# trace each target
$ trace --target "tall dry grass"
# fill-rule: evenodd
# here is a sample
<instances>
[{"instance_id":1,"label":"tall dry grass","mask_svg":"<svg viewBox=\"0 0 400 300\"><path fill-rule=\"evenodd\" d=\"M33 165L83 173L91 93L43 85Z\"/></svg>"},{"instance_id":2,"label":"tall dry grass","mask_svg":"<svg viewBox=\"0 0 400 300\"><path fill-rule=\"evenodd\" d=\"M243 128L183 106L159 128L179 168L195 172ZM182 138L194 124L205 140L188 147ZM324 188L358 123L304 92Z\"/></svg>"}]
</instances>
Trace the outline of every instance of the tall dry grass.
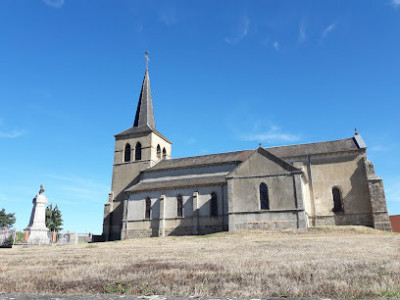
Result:
<instances>
[{"instance_id":1,"label":"tall dry grass","mask_svg":"<svg viewBox=\"0 0 400 300\"><path fill-rule=\"evenodd\" d=\"M0 291L5 292L36 293L100 293L147 294L254 297L335 297L339 298L358 297L400 297L400 234L385 233L360 227L347 227L336 229L316 229L301 233L254 232L224 233L205 236L134 239L126 241L57 247L40 247L4 249L0 250Z\"/></svg>"}]
</instances>

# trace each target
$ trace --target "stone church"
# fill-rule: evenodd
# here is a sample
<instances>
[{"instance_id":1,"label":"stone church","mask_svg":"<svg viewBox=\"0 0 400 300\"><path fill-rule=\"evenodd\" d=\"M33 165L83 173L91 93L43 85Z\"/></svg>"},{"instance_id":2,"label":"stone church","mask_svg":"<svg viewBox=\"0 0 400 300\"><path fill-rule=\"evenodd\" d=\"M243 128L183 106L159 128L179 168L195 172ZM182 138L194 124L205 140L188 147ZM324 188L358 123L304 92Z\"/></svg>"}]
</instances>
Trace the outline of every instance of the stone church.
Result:
<instances>
[{"instance_id":1,"label":"stone church","mask_svg":"<svg viewBox=\"0 0 400 300\"><path fill-rule=\"evenodd\" d=\"M301 229L313 226L336 225L364 225L383 230L391 230L382 180L375 173L373 164L367 159L366 146L360 134L339 140L229 152L172 159L171 150L172 142L156 129L148 69L146 68L133 126L115 135L115 145L111 192L104 209L103 240L114 240L152 236L206 234L220 231Z\"/></svg>"}]
</instances>

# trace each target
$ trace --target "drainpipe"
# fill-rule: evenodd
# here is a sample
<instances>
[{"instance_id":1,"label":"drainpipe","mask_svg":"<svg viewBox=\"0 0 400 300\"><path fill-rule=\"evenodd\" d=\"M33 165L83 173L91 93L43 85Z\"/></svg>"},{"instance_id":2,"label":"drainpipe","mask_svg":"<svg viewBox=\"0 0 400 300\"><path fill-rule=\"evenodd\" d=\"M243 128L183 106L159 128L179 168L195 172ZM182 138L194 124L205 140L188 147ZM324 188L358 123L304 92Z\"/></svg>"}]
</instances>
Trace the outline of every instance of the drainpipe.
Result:
<instances>
[{"instance_id":1,"label":"drainpipe","mask_svg":"<svg viewBox=\"0 0 400 300\"><path fill-rule=\"evenodd\" d=\"M314 193L314 189L312 176L311 163L310 155L307 155L308 163L308 174L310 189L310 194L312 203L313 217L313 226L316 226L317 219L316 212L315 200Z\"/></svg>"}]
</instances>

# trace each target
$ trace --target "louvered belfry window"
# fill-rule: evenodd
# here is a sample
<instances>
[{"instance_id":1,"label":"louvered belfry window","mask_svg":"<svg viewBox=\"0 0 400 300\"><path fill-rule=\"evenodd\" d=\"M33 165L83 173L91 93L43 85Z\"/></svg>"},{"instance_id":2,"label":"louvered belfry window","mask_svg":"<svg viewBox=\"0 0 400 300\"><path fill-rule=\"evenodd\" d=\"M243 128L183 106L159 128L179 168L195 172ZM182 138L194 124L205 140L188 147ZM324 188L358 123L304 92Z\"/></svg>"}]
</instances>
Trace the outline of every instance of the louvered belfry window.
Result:
<instances>
[{"instance_id":1,"label":"louvered belfry window","mask_svg":"<svg viewBox=\"0 0 400 300\"><path fill-rule=\"evenodd\" d=\"M124 162L129 162L131 159L131 147L129 143L127 143L125 147L124 158Z\"/></svg>"}]
</instances>

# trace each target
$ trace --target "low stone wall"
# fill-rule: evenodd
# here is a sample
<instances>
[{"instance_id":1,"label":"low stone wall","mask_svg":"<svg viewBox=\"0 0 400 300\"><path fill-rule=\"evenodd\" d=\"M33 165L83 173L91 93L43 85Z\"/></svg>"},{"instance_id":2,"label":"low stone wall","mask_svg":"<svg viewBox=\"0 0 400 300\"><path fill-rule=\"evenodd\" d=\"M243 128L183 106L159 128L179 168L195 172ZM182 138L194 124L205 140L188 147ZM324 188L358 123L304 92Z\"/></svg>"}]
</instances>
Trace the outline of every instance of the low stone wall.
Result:
<instances>
[{"instance_id":1,"label":"low stone wall","mask_svg":"<svg viewBox=\"0 0 400 300\"><path fill-rule=\"evenodd\" d=\"M298 216L299 211L260 211L262 212L246 213L234 213L229 215L229 231L242 230L273 230L294 229L298 229ZM305 223L301 228L305 227Z\"/></svg>"},{"instance_id":2,"label":"low stone wall","mask_svg":"<svg viewBox=\"0 0 400 300\"><path fill-rule=\"evenodd\" d=\"M372 215L369 213L356 214L336 213L335 215L323 216L317 216L316 219L316 226L324 226L345 225L361 225L366 226L373 227Z\"/></svg>"}]
</instances>

